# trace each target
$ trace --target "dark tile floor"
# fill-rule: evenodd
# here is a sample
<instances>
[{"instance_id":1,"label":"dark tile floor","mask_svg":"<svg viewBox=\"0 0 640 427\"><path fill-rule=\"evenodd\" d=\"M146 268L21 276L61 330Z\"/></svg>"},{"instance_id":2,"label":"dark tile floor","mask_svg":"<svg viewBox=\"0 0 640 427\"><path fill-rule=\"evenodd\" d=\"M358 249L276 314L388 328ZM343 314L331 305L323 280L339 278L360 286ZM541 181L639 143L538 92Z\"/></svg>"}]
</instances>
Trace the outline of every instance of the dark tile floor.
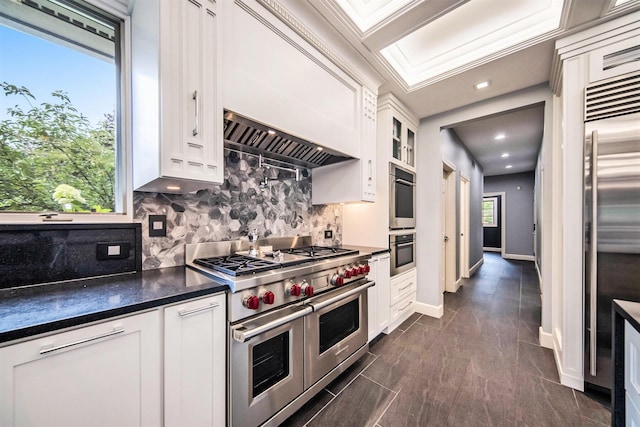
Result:
<instances>
[{"instance_id":1,"label":"dark tile floor","mask_svg":"<svg viewBox=\"0 0 640 427\"><path fill-rule=\"evenodd\" d=\"M289 426L376 426L380 427L417 426L597 426L611 425L609 409L582 393L560 385L552 351L539 346L538 335L541 308L537 273L532 262L503 260L498 254L485 253L483 265L471 279L465 280L457 293L446 293L444 316L439 319L415 314L389 335L383 335L372 343L369 352L283 424Z\"/></svg>"}]
</instances>

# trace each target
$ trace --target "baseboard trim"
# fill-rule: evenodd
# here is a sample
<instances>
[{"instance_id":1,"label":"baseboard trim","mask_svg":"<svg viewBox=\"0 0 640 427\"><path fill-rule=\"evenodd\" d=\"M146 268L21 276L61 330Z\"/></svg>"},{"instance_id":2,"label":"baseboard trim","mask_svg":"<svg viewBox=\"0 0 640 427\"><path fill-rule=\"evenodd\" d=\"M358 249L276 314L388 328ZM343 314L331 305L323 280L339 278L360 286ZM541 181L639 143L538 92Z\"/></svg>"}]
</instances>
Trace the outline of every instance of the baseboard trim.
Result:
<instances>
[{"instance_id":1,"label":"baseboard trim","mask_svg":"<svg viewBox=\"0 0 640 427\"><path fill-rule=\"evenodd\" d=\"M444 305L442 304L438 306L431 305L419 302L415 302L415 311L421 314L436 318L441 318L444 313Z\"/></svg>"},{"instance_id":2,"label":"baseboard trim","mask_svg":"<svg viewBox=\"0 0 640 427\"><path fill-rule=\"evenodd\" d=\"M484 262L484 258L481 258L474 266L470 268L469 273L469 277L473 276L483 263Z\"/></svg>"},{"instance_id":3,"label":"baseboard trim","mask_svg":"<svg viewBox=\"0 0 640 427\"><path fill-rule=\"evenodd\" d=\"M487 247L483 247L483 251L490 252L502 252L502 249L500 248Z\"/></svg>"},{"instance_id":4,"label":"baseboard trim","mask_svg":"<svg viewBox=\"0 0 640 427\"><path fill-rule=\"evenodd\" d=\"M535 256L531 255L530 255L508 254L506 252L503 257L505 259L519 260L528 261L535 261Z\"/></svg>"},{"instance_id":5,"label":"baseboard trim","mask_svg":"<svg viewBox=\"0 0 640 427\"><path fill-rule=\"evenodd\" d=\"M542 326L540 326L539 329L539 341L541 346L547 348L554 350L554 344L553 335L550 333L544 332Z\"/></svg>"}]
</instances>

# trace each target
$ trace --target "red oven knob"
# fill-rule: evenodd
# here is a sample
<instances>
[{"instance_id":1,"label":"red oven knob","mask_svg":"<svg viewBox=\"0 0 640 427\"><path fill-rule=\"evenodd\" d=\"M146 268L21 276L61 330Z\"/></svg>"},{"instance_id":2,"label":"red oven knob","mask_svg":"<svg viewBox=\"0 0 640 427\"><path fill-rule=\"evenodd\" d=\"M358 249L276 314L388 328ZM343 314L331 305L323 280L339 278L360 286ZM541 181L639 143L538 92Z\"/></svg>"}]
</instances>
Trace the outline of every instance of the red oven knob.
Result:
<instances>
[{"instance_id":1,"label":"red oven knob","mask_svg":"<svg viewBox=\"0 0 640 427\"><path fill-rule=\"evenodd\" d=\"M360 265L357 268L357 274L360 275L365 273L365 271L364 266Z\"/></svg>"},{"instance_id":2,"label":"red oven knob","mask_svg":"<svg viewBox=\"0 0 640 427\"><path fill-rule=\"evenodd\" d=\"M257 296L253 295L250 295L243 298L243 305L249 309L253 310L257 310L259 308L260 300Z\"/></svg>"},{"instance_id":3,"label":"red oven knob","mask_svg":"<svg viewBox=\"0 0 640 427\"><path fill-rule=\"evenodd\" d=\"M351 276L354 277L358 275L359 273L358 274L358 269L355 267L354 266L351 270Z\"/></svg>"},{"instance_id":4,"label":"red oven knob","mask_svg":"<svg viewBox=\"0 0 640 427\"><path fill-rule=\"evenodd\" d=\"M300 285L293 283L292 283L288 285L286 289L287 293L292 296L300 296L301 292L301 288Z\"/></svg>"},{"instance_id":5,"label":"red oven knob","mask_svg":"<svg viewBox=\"0 0 640 427\"><path fill-rule=\"evenodd\" d=\"M371 270L369 265L367 264L365 264L364 267L364 273L369 273Z\"/></svg>"},{"instance_id":6,"label":"red oven knob","mask_svg":"<svg viewBox=\"0 0 640 427\"><path fill-rule=\"evenodd\" d=\"M272 291L267 291L266 292L262 294L261 298L264 304L273 304L275 300L275 297Z\"/></svg>"},{"instance_id":7,"label":"red oven knob","mask_svg":"<svg viewBox=\"0 0 640 427\"><path fill-rule=\"evenodd\" d=\"M310 297L314 295L314 288L305 281L303 281L301 285L301 290L305 296Z\"/></svg>"},{"instance_id":8,"label":"red oven knob","mask_svg":"<svg viewBox=\"0 0 640 427\"><path fill-rule=\"evenodd\" d=\"M330 283L335 286L338 287L342 286L344 283L344 278L338 274L334 274L330 280Z\"/></svg>"},{"instance_id":9,"label":"red oven knob","mask_svg":"<svg viewBox=\"0 0 640 427\"><path fill-rule=\"evenodd\" d=\"M349 269L345 269L342 275L344 278L348 279L352 277L352 271Z\"/></svg>"}]
</instances>

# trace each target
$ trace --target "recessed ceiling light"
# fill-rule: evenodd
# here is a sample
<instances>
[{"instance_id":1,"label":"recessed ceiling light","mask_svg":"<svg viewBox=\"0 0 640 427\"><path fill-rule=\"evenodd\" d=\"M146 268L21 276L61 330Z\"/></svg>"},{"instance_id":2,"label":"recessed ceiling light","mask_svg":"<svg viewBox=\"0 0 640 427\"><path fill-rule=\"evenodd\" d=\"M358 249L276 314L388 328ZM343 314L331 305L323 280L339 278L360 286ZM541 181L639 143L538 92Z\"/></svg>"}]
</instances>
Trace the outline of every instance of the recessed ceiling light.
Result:
<instances>
[{"instance_id":1,"label":"recessed ceiling light","mask_svg":"<svg viewBox=\"0 0 640 427\"><path fill-rule=\"evenodd\" d=\"M271 129L270 128L267 132L272 135L273 135L277 133L273 130Z\"/></svg>"},{"instance_id":2,"label":"recessed ceiling light","mask_svg":"<svg viewBox=\"0 0 640 427\"><path fill-rule=\"evenodd\" d=\"M501 156L502 158L506 158L510 156L510 154L505 152L505 154L504 152Z\"/></svg>"},{"instance_id":3,"label":"recessed ceiling light","mask_svg":"<svg viewBox=\"0 0 640 427\"><path fill-rule=\"evenodd\" d=\"M507 169L511 169L512 167L512 165L506 165L505 168Z\"/></svg>"},{"instance_id":4,"label":"recessed ceiling light","mask_svg":"<svg viewBox=\"0 0 640 427\"><path fill-rule=\"evenodd\" d=\"M486 81L485 81L475 84L475 89L482 89L490 86L490 81L488 80Z\"/></svg>"},{"instance_id":5,"label":"recessed ceiling light","mask_svg":"<svg viewBox=\"0 0 640 427\"><path fill-rule=\"evenodd\" d=\"M167 186L166 189L169 190L180 190L180 187L178 186Z\"/></svg>"},{"instance_id":6,"label":"recessed ceiling light","mask_svg":"<svg viewBox=\"0 0 640 427\"><path fill-rule=\"evenodd\" d=\"M501 133L502 134L498 134L493 138L496 140L501 140L506 138L506 135Z\"/></svg>"}]
</instances>

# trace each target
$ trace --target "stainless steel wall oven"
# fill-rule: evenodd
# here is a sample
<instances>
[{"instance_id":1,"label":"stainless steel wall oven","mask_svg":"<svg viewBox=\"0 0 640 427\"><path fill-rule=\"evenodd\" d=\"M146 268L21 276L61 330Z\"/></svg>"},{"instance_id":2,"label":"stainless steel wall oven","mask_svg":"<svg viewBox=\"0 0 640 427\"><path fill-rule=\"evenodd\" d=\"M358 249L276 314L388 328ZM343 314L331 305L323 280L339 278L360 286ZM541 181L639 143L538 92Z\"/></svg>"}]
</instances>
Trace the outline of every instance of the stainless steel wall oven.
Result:
<instances>
[{"instance_id":1,"label":"stainless steel wall oven","mask_svg":"<svg viewBox=\"0 0 640 427\"><path fill-rule=\"evenodd\" d=\"M393 276L409 270L416 266L416 233L410 233L406 234L390 235L389 240L389 245L391 257L391 275Z\"/></svg>"},{"instance_id":2,"label":"stainless steel wall oven","mask_svg":"<svg viewBox=\"0 0 640 427\"><path fill-rule=\"evenodd\" d=\"M415 228L416 224L416 208L415 204L416 198L416 192L415 188L416 182L416 178L415 173L404 169L390 162L390 180L389 191L390 197L389 212L390 216L389 221L389 229L406 229Z\"/></svg>"}]
</instances>

